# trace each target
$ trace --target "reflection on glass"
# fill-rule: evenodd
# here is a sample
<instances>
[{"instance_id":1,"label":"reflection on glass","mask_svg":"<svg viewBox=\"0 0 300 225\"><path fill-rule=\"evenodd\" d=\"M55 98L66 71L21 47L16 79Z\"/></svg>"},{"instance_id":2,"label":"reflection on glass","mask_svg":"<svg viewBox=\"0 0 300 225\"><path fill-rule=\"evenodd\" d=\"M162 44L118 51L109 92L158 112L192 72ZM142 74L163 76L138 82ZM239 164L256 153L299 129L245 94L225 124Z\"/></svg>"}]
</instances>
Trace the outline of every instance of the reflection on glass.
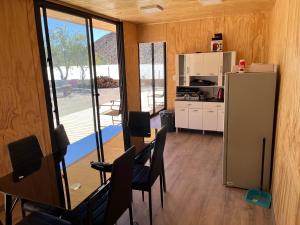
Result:
<instances>
[{"instance_id":1,"label":"reflection on glass","mask_svg":"<svg viewBox=\"0 0 300 225\"><path fill-rule=\"evenodd\" d=\"M153 108L154 104L153 100L153 91L152 74L153 76L152 69L152 44L150 43L142 43L140 44L139 45L139 50L140 70L140 81L141 101L141 107L142 111L149 112L151 113L149 114L153 114Z\"/></svg>"}]
</instances>

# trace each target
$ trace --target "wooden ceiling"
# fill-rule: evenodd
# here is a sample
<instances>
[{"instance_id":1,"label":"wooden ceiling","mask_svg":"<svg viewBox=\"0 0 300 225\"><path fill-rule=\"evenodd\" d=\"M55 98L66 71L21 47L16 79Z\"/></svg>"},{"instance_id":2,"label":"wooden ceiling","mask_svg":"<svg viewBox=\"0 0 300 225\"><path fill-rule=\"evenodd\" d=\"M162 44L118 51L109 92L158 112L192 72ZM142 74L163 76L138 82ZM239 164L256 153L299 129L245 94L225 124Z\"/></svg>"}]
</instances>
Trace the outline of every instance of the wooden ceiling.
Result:
<instances>
[{"instance_id":1,"label":"wooden ceiling","mask_svg":"<svg viewBox=\"0 0 300 225\"><path fill-rule=\"evenodd\" d=\"M199 18L212 17L212 16L225 15L239 13L245 13L269 10L273 7L274 0L225 0L220 4L204 6L199 2L202 0L59 0L62 2L83 8L91 11L122 20L143 24L152 23L159 23L175 21L188 20ZM145 13L140 10L140 6L157 5L161 5L164 9L162 12L149 14Z\"/></svg>"}]
</instances>

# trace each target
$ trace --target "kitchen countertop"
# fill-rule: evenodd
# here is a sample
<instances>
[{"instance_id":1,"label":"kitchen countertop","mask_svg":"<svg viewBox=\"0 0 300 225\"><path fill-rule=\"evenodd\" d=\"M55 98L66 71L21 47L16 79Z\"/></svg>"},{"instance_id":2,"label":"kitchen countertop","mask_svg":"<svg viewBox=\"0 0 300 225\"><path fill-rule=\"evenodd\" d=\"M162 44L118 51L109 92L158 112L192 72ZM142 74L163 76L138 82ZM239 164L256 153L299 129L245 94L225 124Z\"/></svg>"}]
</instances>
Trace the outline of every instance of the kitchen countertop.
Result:
<instances>
[{"instance_id":1,"label":"kitchen countertop","mask_svg":"<svg viewBox=\"0 0 300 225\"><path fill-rule=\"evenodd\" d=\"M220 103L224 103L224 100L211 99L203 100L186 100L182 99L182 100L175 99L175 101L184 101L199 102L213 102Z\"/></svg>"}]
</instances>

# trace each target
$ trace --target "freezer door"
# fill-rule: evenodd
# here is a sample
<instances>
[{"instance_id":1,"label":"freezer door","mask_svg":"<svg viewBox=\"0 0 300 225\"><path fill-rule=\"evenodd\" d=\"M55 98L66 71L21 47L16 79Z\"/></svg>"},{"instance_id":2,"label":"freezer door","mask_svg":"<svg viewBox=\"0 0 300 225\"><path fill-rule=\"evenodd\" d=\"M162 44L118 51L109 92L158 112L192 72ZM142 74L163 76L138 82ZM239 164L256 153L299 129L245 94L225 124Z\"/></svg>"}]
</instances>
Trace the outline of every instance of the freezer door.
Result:
<instances>
[{"instance_id":1,"label":"freezer door","mask_svg":"<svg viewBox=\"0 0 300 225\"><path fill-rule=\"evenodd\" d=\"M269 74L263 73L256 74L253 73L249 74L229 74L226 78L226 89L225 124L224 149L225 147L224 178L225 184L246 189L260 187L260 183L262 159L263 139L266 138L265 153L264 178L263 186L266 190L269 188L270 180L271 154L272 150L272 139L276 80L276 76L273 72Z\"/></svg>"}]
</instances>

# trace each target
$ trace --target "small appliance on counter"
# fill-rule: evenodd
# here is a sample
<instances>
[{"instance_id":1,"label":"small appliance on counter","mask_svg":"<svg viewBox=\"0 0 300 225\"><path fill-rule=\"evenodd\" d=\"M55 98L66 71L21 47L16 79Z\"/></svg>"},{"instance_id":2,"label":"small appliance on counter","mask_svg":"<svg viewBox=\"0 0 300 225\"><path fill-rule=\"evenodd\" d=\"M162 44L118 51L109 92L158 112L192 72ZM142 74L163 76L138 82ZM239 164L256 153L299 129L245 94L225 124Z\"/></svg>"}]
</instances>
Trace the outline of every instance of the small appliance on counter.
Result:
<instances>
[{"instance_id":1,"label":"small appliance on counter","mask_svg":"<svg viewBox=\"0 0 300 225\"><path fill-rule=\"evenodd\" d=\"M176 100L181 101L185 100L186 101L198 101L200 100L200 96L203 96L203 94L198 88L190 87L183 87L177 86L176 91Z\"/></svg>"},{"instance_id":2,"label":"small appliance on counter","mask_svg":"<svg viewBox=\"0 0 300 225\"><path fill-rule=\"evenodd\" d=\"M224 88L219 88L217 95L217 98L219 101L223 101L224 99Z\"/></svg>"},{"instance_id":3,"label":"small appliance on counter","mask_svg":"<svg viewBox=\"0 0 300 225\"><path fill-rule=\"evenodd\" d=\"M194 78L190 80L190 86L214 86L216 83L212 81L199 78Z\"/></svg>"}]
</instances>

